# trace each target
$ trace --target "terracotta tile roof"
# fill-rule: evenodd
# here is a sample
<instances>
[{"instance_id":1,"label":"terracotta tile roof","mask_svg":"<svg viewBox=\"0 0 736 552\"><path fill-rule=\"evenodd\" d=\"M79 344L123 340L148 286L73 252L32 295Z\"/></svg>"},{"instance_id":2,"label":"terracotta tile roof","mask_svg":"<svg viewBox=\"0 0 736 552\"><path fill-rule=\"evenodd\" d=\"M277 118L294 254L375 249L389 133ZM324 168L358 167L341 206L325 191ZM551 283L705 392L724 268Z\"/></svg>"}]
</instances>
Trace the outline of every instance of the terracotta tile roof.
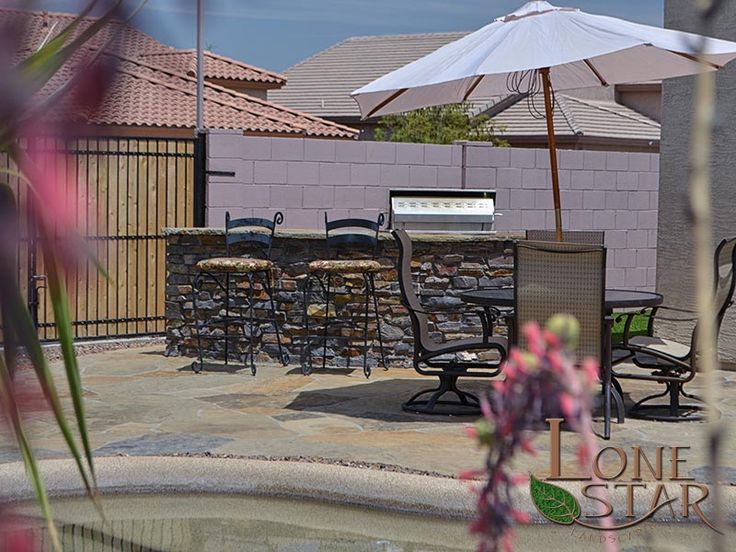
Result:
<instances>
[{"instance_id":1,"label":"terracotta tile roof","mask_svg":"<svg viewBox=\"0 0 736 552\"><path fill-rule=\"evenodd\" d=\"M119 28L121 35L115 39L120 45L119 49L102 53L115 67L115 78L99 109L94 113L81 113L75 108L73 98L68 96L54 109L53 118L66 121L69 113L74 113L74 122L98 125L174 128L194 128L196 107L196 79L172 68L159 66L149 55L138 57L136 48L150 46L153 51L166 54L177 51L126 25ZM336 138L357 138L356 130L308 114L206 82L205 87L205 125L209 128L237 129L247 133L257 133ZM51 29L38 23L44 19L36 12L21 12L13 10L0 10L0 23L5 16L19 24L25 22L33 37L26 39L18 61L35 50ZM90 63L97 50L90 48L80 52L64 66L39 95L47 97L71 78L74 67L81 63ZM71 15L51 13L61 28L72 19ZM90 42L91 46L103 46L107 40L103 37Z\"/></svg>"},{"instance_id":2,"label":"terracotta tile roof","mask_svg":"<svg viewBox=\"0 0 736 552\"><path fill-rule=\"evenodd\" d=\"M0 8L0 25L24 29L20 35L22 41L17 50L35 50L45 41L57 35L70 23L74 20L74 14L64 13L21 10L5 8ZM113 36L112 48L127 52L167 52L175 49L157 41L152 37L123 22L113 21L88 41L88 47L101 47ZM75 37L91 24L97 18L85 18L75 32Z\"/></svg>"},{"instance_id":3,"label":"terracotta tile roof","mask_svg":"<svg viewBox=\"0 0 736 552\"><path fill-rule=\"evenodd\" d=\"M307 111L323 117L361 117L357 104L349 95L352 91L441 47L465 36L466 32L434 33L351 37L285 70L288 82L283 88L268 93L271 99L293 108Z\"/></svg>"},{"instance_id":4,"label":"terracotta tile roof","mask_svg":"<svg viewBox=\"0 0 736 552\"><path fill-rule=\"evenodd\" d=\"M97 125L194 128L196 106L196 79L161 68L142 60L111 53L103 53L117 63L115 79L100 107L92 114L83 115L84 122ZM205 125L209 128L235 129L250 133L263 133L302 136L342 138L355 138L358 132L353 129L334 123L216 85L205 83ZM66 68L66 75L71 74L71 68ZM64 76L60 75L58 80L63 80Z\"/></svg>"},{"instance_id":5,"label":"terracotta tile roof","mask_svg":"<svg viewBox=\"0 0 736 552\"><path fill-rule=\"evenodd\" d=\"M88 42L89 47L101 47L113 36L111 48L129 55L143 56L163 67L195 76L196 63L194 50L179 50L159 42L152 37L123 22L118 21L111 23ZM45 41L59 34L74 18L74 14L0 8L0 25L6 24L23 28L21 50L34 50ZM210 52L205 52L205 77L209 79L223 79L272 85L276 87L285 85L286 79L283 75ZM97 18L89 17L83 20L75 35L81 32Z\"/></svg>"},{"instance_id":6,"label":"terracotta tile roof","mask_svg":"<svg viewBox=\"0 0 736 552\"><path fill-rule=\"evenodd\" d=\"M209 79L217 79L234 80L271 85L275 87L283 86L286 82L286 76L250 65L209 51L204 51L204 59L205 77ZM196 50L178 50L169 52L139 53L140 57L158 66L191 76L196 76Z\"/></svg>"}]
</instances>

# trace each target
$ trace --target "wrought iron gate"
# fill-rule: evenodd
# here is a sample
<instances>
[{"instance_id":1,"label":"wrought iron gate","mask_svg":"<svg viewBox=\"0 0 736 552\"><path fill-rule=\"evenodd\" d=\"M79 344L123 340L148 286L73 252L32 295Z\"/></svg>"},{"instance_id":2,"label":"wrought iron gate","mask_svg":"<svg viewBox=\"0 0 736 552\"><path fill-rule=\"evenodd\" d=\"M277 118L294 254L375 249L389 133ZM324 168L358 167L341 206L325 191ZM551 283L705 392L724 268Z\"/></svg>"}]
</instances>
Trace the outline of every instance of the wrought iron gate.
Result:
<instances>
[{"instance_id":1,"label":"wrought iron gate","mask_svg":"<svg viewBox=\"0 0 736 552\"><path fill-rule=\"evenodd\" d=\"M66 278L76 339L84 339L158 334L164 331L165 242L162 229L169 226L193 226L195 210L195 139L172 139L97 137L75 140L72 144L61 145L51 140L45 146L53 149L54 170L67 191L74 199L79 232L84 238L88 248L106 272L107 276L91 262ZM43 340L57 339L51 303L46 292L43 261L33 229L25 229L25 238L20 240L18 254L18 280L27 295L29 308ZM19 197L19 205L25 204L24 197ZM18 194L23 194L23 186L18 186Z\"/></svg>"}]
</instances>

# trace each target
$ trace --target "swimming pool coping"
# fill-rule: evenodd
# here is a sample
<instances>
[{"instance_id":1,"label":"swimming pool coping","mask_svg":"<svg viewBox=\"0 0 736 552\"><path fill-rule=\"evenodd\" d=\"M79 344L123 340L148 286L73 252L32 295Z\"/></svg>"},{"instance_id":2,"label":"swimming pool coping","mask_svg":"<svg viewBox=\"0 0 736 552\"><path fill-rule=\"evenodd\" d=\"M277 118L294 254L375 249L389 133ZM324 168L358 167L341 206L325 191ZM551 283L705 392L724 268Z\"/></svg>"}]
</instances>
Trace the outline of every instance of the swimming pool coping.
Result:
<instances>
[{"instance_id":1,"label":"swimming pool coping","mask_svg":"<svg viewBox=\"0 0 736 552\"><path fill-rule=\"evenodd\" d=\"M293 498L299 500L312 500L451 519L470 519L475 516L477 495L474 491L481 483L434 476L342 466L333 464L230 458L149 456L113 456L95 458L95 465L99 489L102 494L213 493ZM53 459L38 462L50 497L65 497L84 495L84 487L72 460ZM32 500L34 496L21 462L0 465L0 502L18 502ZM516 508L530 514L532 523L551 523L538 513L525 486L521 486L514 494ZM736 523L736 486L721 486L724 512L730 524ZM671 518L666 514L655 517L654 521L672 523L694 523L695 519ZM625 511L625 497L615 497L611 500L617 513ZM559 486L578 494L579 482L556 482ZM665 483L669 496L677 496L679 484ZM652 497L645 495L640 504L647 506Z\"/></svg>"}]
</instances>

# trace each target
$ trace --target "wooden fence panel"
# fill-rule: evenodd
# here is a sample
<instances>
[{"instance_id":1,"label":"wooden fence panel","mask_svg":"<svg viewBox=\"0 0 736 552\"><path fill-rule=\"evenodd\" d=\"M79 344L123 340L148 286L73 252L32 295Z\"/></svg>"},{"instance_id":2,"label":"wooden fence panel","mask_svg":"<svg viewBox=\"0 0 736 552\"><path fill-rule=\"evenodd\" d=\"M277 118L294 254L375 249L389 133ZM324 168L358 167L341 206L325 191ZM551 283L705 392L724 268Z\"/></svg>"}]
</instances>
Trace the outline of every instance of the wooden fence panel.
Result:
<instances>
[{"instance_id":1,"label":"wooden fence panel","mask_svg":"<svg viewBox=\"0 0 736 552\"><path fill-rule=\"evenodd\" d=\"M67 289L76 337L82 339L156 334L164 332L165 242L161 230L167 226L192 225L194 217L194 140L188 139L111 138L82 138L66 145L47 139L42 145L48 152L46 169L52 174L68 199L79 234L83 236L87 248L105 272L100 271L92 260L66 276ZM28 295L30 282L36 282L38 306L35 310L29 297L29 309L37 311L39 334L43 340L56 340L52 306L45 288L43 259L40 246L33 247L28 228L23 227L28 217L21 216L18 231L22 238L17 245L17 280L24 298ZM0 182L8 184L15 196L19 210L28 209L27 187L8 171L18 170L4 154L0 159L0 167L6 169L0 177Z\"/></svg>"}]
</instances>

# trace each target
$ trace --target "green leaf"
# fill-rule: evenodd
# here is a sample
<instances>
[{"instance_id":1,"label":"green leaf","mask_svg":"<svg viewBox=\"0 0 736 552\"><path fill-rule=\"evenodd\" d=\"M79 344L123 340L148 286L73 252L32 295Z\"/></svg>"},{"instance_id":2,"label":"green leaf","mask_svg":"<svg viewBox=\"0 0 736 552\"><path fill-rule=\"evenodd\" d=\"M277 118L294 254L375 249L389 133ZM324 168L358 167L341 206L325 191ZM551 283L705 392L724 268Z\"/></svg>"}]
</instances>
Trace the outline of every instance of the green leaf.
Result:
<instances>
[{"instance_id":1,"label":"green leaf","mask_svg":"<svg viewBox=\"0 0 736 552\"><path fill-rule=\"evenodd\" d=\"M37 331L16 282L12 278L6 279L0 278L5 288L9 305L8 320L19 342L25 349L35 372L43 393L55 417L57 424L68 447L74 459L88 494L94 498L95 491L82 463L81 455L75 442L71 428L64 413L54 380L37 336Z\"/></svg>"},{"instance_id":2,"label":"green leaf","mask_svg":"<svg viewBox=\"0 0 736 552\"><path fill-rule=\"evenodd\" d=\"M36 459L24 428L13 390L13 386L8 369L2 357L0 355L0 405L3 409L5 416L9 421L14 433L24 463L25 469L34 490L39 507L46 522L53 549L60 552L61 547L54 521L52 515L49 501Z\"/></svg>"},{"instance_id":3,"label":"green leaf","mask_svg":"<svg viewBox=\"0 0 736 552\"><path fill-rule=\"evenodd\" d=\"M530 479L530 493L533 501L539 512L552 522L560 524L569 525L573 523L581 514L581 510L579 504L574 496L563 488L539 480L532 475Z\"/></svg>"},{"instance_id":4,"label":"green leaf","mask_svg":"<svg viewBox=\"0 0 736 552\"><path fill-rule=\"evenodd\" d=\"M94 469L92 451L87 430L83 402L83 391L80 373L74 348L72 327L65 282L61 273L61 268L53 247L53 233L41 225L40 230L42 252L47 273L47 282L65 369L74 411L76 416L79 434L83 447L94 487L96 484L96 478Z\"/></svg>"},{"instance_id":5,"label":"green leaf","mask_svg":"<svg viewBox=\"0 0 736 552\"><path fill-rule=\"evenodd\" d=\"M84 451L91 482L87 478L87 474L82 468L76 447L70 438L71 434L65 424L59 419L58 410L54 408L59 426L76 461L90 496L94 499L94 490L96 483L92 452L85 420L81 379L73 344L73 334L66 287L57 250L53 246L56 237L54 229L48 228L44 220L40 220L38 225L39 239L47 274L48 291L51 301L65 368L69 390L77 422L77 427ZM48 384L48 369L36 337L36 344L31 339L25 344L42 385ZM29 170L33 169L33 164L19 148L13 148L10 153L16 164ZM27 187L37 201L43 201L36 188L31 184ZM57 396L54 389L48 397ZM28 175L29 182L35 180Z\"/></svg>"},{"instance_id":6,"label":"green leaf","mask_svg":"<svg viewBox=\"0 0 736 552\"><path fill-rule=\"evenodd\" d=\"M91 0L83 12L72 21L56 38L45 45L20 64L20 71L29 79L25 84L25 92L29 95L33 95L43 87L73 55L106 25L111 21L117 12L122 0L116 0L110 9L101 16L96 19L68 44L65 43L82 20L97 4L97 0Z\"/></svg>"}]
</instances>

